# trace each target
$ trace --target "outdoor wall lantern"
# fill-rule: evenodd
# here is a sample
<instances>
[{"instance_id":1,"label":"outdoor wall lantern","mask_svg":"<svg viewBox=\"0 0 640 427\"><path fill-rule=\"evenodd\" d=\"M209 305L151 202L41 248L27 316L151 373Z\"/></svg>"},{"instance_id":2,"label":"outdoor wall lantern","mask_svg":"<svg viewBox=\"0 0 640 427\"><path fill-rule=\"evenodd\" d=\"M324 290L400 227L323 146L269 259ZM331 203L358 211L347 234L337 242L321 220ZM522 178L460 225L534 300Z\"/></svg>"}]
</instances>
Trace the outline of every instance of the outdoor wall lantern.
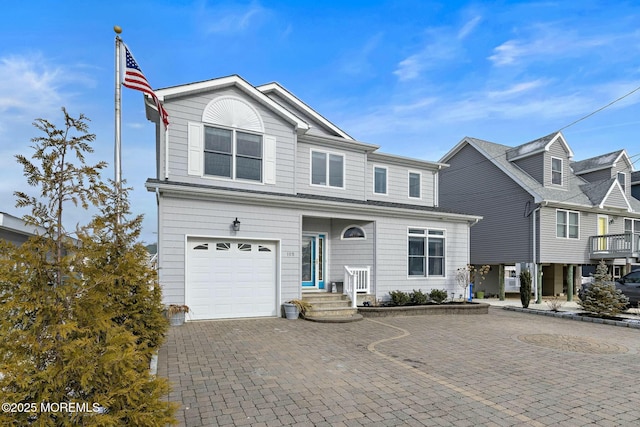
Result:
<instances>
[{"instance_id":1,"label":"outdoor wall lantern","mask_svg":"<svg viewBox=\"0 0 640 427\"><path fill-rule=\"evenodd\" d=\"M237 217L236 218L232 223L232 227L234 231L239 231L240 229L241 222L239 221Z\"/></svg>"}]
</instances>

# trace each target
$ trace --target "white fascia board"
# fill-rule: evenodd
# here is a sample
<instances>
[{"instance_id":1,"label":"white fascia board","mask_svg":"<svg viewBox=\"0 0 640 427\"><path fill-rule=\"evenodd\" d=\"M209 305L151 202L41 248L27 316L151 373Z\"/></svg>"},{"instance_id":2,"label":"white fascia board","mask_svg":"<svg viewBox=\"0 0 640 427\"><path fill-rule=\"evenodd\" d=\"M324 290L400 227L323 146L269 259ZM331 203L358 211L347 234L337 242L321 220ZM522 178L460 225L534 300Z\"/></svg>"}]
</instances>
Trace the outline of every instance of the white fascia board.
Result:
<instances>
[{"instance_id":1,"label":"white fascia board","mask_svg":"<svg viewBox=\"0 0 640 427\"><path fill-rule=\"evenodd\" d=\"M372 160L381 161L405 166L411 166L425 168L425 167L432 170L439 170L450 166L445 163L435 162L402 156L391 154L378 152L374 152L370 154L369 159Z\"/></svg>"},{"instance_id":2,"label":"white fascia board","mask_svg":"<svg viewBox=\"0 0 640 427\"><path fill-rule=\"evenodd\" d=\"M627 207L627 212L633 212L633 210L629 202L629 201L621 187L617 179L615 180L614 180L612 184L603 198L601 202L598 206L601 209L605 209L604 205L606 201L612 192L615 187L618 187L625 201L625 203Z\"/></svg>"},{"instance_id":3,"label":"white fascia board","mask_svg":"<svg viewBox=\"0 0 640 427\"><path fill-rule=\"evenodd\" d=\"M305 132L309 129L309 125L286 109L272 100L260 91L240 77L236 75L226 77L162 89L155 91L156 95L161 102L177 96L184 96L194 93L219 89L226 87L233 86L237 87L256 100L280 115L295 125L298 131Z\"/></svg>"},{"instance_id":4,"label":"white fascia board","mask_svg":"<svg viewBox=\"0 0 640 427\"><path fill-rule=\"evenodd\" d=\"M261 86L257 86L256 89L263 93L275 92L300 109L316 120L335 132L342 137L349 140L355 140L350 136L314 110L287 90L277 83L269 83Z\"/></svg>"}]
</instances>

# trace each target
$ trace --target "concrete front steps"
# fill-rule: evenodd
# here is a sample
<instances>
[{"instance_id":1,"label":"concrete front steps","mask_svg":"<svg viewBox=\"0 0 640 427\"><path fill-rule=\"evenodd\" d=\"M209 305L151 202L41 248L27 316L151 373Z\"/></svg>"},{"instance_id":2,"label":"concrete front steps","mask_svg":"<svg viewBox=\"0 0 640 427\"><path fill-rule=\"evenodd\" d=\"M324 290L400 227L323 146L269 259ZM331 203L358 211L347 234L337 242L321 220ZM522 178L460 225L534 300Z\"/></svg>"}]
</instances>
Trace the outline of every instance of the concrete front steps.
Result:
<instances>
[{"instance_id":1,"label":"concrete front steps","mask_svg":"<svg viewBox=\"0 0 640 427\"><path fill-rule=\"evenodd\" d=\"M304 318L311 321L327 323L344 323L362 320L363 317L358 313L358 308L351 308L351 301L347 296L343 294L323 292L302 292L302 300L309 302L311 306L305 314Z\"/></svg>"}]
</instances>

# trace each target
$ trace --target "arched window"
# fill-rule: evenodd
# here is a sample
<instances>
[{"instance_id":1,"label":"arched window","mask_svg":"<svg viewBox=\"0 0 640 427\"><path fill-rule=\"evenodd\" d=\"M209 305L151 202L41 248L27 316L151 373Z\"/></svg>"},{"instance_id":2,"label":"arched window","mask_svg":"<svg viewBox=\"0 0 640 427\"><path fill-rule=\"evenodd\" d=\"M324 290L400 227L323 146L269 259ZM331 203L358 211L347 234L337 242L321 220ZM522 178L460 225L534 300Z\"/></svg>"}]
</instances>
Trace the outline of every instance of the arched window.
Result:
<instances>
[{"instance_id":1,"label":"arched window","mask_svg":"<svg viewBox=\"0 0 640 427\"><path fill-rule=\"evenodd\" d=\"M342 233L341 239L359 239L363 240L366 239L366 235L364 231L361 227L353 225L344 229Z\"/></svg>"}]
</instances>

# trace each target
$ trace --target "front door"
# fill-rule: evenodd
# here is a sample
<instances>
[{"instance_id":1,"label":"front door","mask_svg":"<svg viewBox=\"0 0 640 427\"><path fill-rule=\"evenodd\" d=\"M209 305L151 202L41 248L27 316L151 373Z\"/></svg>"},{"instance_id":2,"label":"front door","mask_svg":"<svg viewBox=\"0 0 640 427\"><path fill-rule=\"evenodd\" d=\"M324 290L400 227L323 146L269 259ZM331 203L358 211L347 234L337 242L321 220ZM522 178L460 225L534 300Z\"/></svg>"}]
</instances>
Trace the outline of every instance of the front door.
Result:
<instances>
[{"instance_id":1,"label":"front door","mask_svg":"<svg viewBox=\"0 0 640 427\"><path fill-rule=\"evenodd\" d=\"M598 221L597 225L598 231L597 229L598 236L603 236L607 234L608 230L608 217L604 216L598 215L597 221ZM602 251L607 250L606 237L600 237L599 239L598 250Z\"/></svg>"},{"instance_id":2,"label":"front door","mask_svg":"<svg viewBox=\"0 0 640 427\"><path fill-rule=\"evenodd\" d=\"M325 255L326 247L324 234L318 234L310 235L302 235L301 259L302 267L302 275L301 280L303 288L314 289L324 289L325 277Z\"/></svg>"}]
</instances>

